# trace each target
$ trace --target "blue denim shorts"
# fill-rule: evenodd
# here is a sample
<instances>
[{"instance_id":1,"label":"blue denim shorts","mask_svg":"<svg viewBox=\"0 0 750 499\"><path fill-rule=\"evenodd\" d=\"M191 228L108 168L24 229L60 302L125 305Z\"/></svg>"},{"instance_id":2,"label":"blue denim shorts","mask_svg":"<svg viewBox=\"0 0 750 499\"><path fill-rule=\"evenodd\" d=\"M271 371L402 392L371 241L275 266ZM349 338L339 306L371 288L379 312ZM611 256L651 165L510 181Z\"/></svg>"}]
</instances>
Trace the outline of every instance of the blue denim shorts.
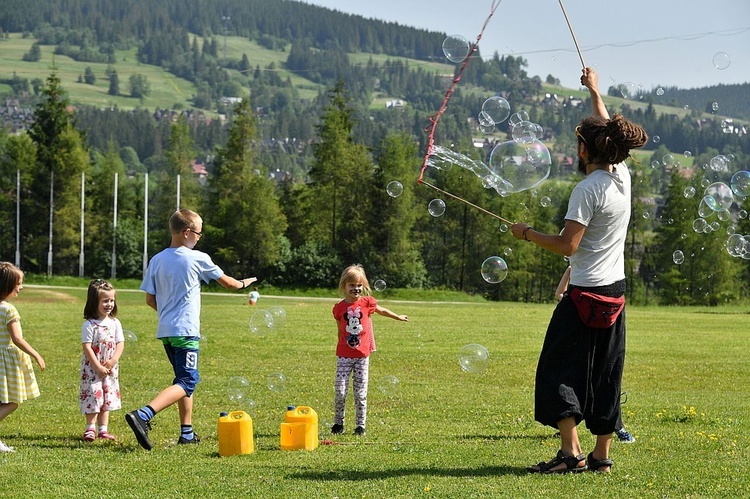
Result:
<instances>
[{"instance_id":1,"label":"blue denim shorts","mask_svg":"<svg viewBox=\"0 0 750 499\"><path fill-rule=\"evenodd\" d=\"M164 348L168 358L173 368L175 376L172 384L181 386L189 398L195 390L197 384L200 380L198 369L199 352L198 345L199 338L195 337L171 337L163 339Z\"/></svg>"}]
</instances>

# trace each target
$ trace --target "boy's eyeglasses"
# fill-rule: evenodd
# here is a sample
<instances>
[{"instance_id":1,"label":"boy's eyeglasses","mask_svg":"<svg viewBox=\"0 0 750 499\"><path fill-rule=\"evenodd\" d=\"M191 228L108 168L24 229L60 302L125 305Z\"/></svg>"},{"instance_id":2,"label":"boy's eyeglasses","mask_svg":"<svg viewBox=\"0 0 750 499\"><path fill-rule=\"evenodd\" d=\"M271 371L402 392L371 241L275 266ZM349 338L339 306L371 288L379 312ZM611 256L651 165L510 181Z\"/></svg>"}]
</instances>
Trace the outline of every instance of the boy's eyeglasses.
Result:
<instances>
[{"instance_id":1,"label":"boy's eyeglasses","mask_svg":"<svg viewBox=\"0 0 750 499\"><path fill-rule=\"evenodd\" d=\"M189 228L185 230L187 230L193 233L199 237L200 239L203 235L203 232L196 231L192 229Z\"/></svg>"}]
</instances>

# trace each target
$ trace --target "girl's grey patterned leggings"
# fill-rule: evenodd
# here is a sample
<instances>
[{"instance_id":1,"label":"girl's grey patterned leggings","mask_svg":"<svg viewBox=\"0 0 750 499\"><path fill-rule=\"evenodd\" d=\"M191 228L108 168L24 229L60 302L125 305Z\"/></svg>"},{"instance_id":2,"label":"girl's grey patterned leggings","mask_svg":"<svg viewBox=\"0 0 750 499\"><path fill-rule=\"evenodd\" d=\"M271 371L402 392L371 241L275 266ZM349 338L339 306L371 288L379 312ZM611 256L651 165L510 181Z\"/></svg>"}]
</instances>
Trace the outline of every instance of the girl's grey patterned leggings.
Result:
<instances>
[{"instance_id":1,"label":"girl's grey patterned leggings","mask_svg":"<svg viewBox=\"0 0 750 499\"><path fill-rule=\"evenodd\" d=\"M355 421L357 427L365 427L366 422L367 404L367 397L369 373L369 357L357 358L352 358L338 357L336 374L334 386L335 396L335 405L334 424L344 424L345 408L350 375L353 373L353 391L355 406Z\"/></svg>"}]
</instances>

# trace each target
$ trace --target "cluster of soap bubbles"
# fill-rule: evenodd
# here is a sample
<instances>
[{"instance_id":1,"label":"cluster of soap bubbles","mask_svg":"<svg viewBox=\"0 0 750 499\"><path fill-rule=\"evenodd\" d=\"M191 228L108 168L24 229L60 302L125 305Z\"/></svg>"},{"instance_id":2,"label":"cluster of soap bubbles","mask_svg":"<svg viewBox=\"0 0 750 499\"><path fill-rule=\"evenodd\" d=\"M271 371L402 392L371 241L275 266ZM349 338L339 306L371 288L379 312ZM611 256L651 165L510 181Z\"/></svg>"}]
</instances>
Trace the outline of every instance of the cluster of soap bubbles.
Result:
<instances>
[{"instance_id":1,"label":"cluster of soap bubbles","mask_svg":"<svg viewBox=\"0 0 750 499\"><path fill-rule=\"evenodd\" d=\"M470 373L479 373L483 371L487 368L489 361L489 352L486 347L479 344L468 344L461 348L458 354L458 362L462 371Z\"/></svg>"},{"instance_id":2,"label":"cluster of soap bubbles","mask_svg":"<svg viewBox=\"0 0 750 499\"><path fill-rule=\"evenodd\" d=\"M267 309L256 311L250 318L249 325L249 329L251 333L259 336L263 336L273 330L283 328L286 324L286 319L287 315L285 310L279 306L272 306Z\"/></svg>"},{"instance_id":3,"label":"cluster of soap bubbles","mask_svg":"<svg viewBox=\"0 0 750 499\"><path fill-rule=\"evenodd\" d=\"M704 188L703 195L700 199L698 207L698 218L694 219L692 226L694 232L707 234L719 231L722 222L727 222L732 220L730 209L735 200L741 201L750 195L750 171L740 170L732 175L729 185L723 182L711 182L707 179L703 179L700 186ZM750 235L734 234L734 227L730 225L727 229L728 237L724 244L727 251L731 256L750 260ZM711 164L703 167L715 171L727 171L727 163L733 159L727 156L719 155L711 159ZM685 256L682 250L674 250L672 257L674 263L681 266L685 261ZM689 199L694 197L696 193L695 187L687 186L683 193L684 197ZM740 210L737 215L739 219L747 218L746 210ZM712 220L715 216L716 220Z\"/></svg>"}]
</instances>

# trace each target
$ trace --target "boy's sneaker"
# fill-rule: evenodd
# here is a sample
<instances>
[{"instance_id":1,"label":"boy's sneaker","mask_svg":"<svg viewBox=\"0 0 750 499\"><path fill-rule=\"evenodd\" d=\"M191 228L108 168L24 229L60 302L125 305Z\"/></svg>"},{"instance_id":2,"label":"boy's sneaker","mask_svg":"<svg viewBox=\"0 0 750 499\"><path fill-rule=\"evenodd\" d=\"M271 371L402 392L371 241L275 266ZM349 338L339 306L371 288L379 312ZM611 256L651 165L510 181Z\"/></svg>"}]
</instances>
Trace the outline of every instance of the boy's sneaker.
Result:
<instances>
[{"instance_id":1,"label":"boy's sneaker","mask_svg":"<svg viewBox=\"0 0 750 499\"><path fill-rule=\"evenodd\" d=\"M84 441L89 442L93 442L95 439L96 434L94 430L93 429L89 429L85 431L84 432L82 438Z\"/></svg>"},{"instance_id":2,"label":"boy's sneaker","mask_svg":"<svg viewBox=\"0 0 750 499\"><path fill-rule=\"evenodd\" d=\"M101 431L97 434L99 439L115 441L118 440L116 436L111 434L107 431Z\"/></svg>"},{"instance_id":3,"label":"boy's sneaker","mask_svg":"<svg viewBox=\"0 0 750 499\"><path fill-rule=\"evenodd\" d=\"M198 444L200 443L200 439L197 434L194 433L193 439L187 439L181 436L179 438L177 443L180 444Z\"/></svg>"},{"instance_id":4,"label":"boy's sneaker","mask_svg":"<svg viewBox=\"0 0 750 499\"><path fill-rule=\"evenodd\" d=\"M618 429L615 433L618 439L621 443L635 443L635 438L624 428Z\"/></svg>"},{"instance_id":5,"label":"boy's sneaker","mask_svg":"<svg viewBox=\"0 0 750 499\"><path fill-rule=\"evenodd\" d=\"M344 430L344 426L341 424L334 424L331 428L331 433L334 434L342 434Z\"/></svg>"},{"instance_id":6,"label":"boy's sneaker","mask_svg":"<svg viewBox=\"0 0 750 499\"><path fill-rule=\"evenodd\" d=\"M152 445L148 437L148 433L151 429L150 422L142 420L138 415L136 411L132 411L124 416L126 420L133 432L138 442L145 450L152 450Z\"/></svg>"},{"instance_id":7,"label":"boy's sneaker","mask_svg":"<svg viewBox=\"0 0 750 499\"><path fill-rule=\"evenodd\" d=\"M361 426L355 427L354 434L360 436L365 434L366 432L365 427Z\"/></svg>"},{"instance_id":8,"label":"boy's sneaker","mask_svg":"<svg viewBox=\"0 0 750 499\"><path fill-rule=\"evenodd\" d=\"M15 452L14 448L5 444L1 441L0 442L0 452Z\"/></svg>"}]
</instances>

